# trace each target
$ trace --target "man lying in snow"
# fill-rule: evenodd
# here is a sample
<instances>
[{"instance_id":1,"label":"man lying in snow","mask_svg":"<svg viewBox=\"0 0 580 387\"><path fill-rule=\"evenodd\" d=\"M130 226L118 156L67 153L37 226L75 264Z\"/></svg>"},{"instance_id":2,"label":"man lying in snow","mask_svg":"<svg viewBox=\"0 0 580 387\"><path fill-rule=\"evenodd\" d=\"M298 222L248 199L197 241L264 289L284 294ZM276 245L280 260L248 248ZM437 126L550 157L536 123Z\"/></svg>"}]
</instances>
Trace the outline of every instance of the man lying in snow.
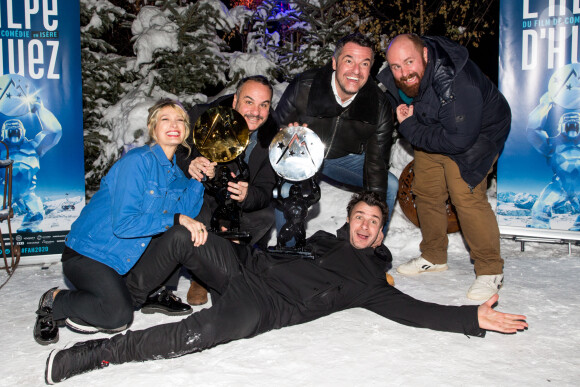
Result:
<instances>
[{"instance_id":1,"label":"man lying in snow","mask_svg":"<svg viewBox=\"0 0 580 387\"><path fill-rule=\"evenodd\" d=\"M141 331L128 331L110 338L82 342L66 349L52 351L47 361L45 377L48 384L56 383L75 375L114 364L176 357L199 351L234 340L251 337L271 330L307 322L347 308L361 307L406 325L483 337L487 329L511 334L528 327L525 316L501 313L491 308L498 298L497 294L480 306L445 306L416 300L386 283L384 266L391 253L381 245L380 232L387 217L386 203L373 193L362 193L353 195L347 207L347 223L334 235L320 230L307 240L315 259L291 258L275 258L263 251L231 243L210 233L206 244L194 247L189 231L175 227L168 231L182 234L182 247L174 249L174 254L161 255L147 267L140 267L141 281L130 282L143 284L143 288L130 289L136 303L143 302L151 290L146 284L158 284L173 271L176 265L183 264L212 289L213 306L193 314L178 322L156 326Z\"/></svg>"}]
</instances>

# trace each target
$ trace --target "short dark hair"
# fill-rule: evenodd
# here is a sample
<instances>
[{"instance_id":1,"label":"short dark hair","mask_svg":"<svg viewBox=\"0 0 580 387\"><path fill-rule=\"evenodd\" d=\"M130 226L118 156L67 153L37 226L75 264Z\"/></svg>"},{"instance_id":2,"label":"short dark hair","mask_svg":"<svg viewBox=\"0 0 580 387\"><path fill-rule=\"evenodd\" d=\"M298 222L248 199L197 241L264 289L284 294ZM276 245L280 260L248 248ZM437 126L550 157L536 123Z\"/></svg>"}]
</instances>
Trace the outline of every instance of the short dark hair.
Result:
<instances>
[{"instance_id":1,"label":"short dark hair","mask_svg":"<svg viewBox=\"0 0 580 387\"><path fill-rule=\"evenodd\" d=\"M350 220L351 213L356 204L363 202L370 206L377 206L381 210L382 218L382 226L385 225L388 218L389 210L384 200L382 200L378 193L370 191L366 191L353 194L347 206L347 215Z\"/></svg>"},{"instance_id":2,"label":"short dark hair","mask_svg":"<svg viewBox=\"0 0 580 387\"><path fill-rule=\"evenodd\" d=\"M375 46L374 42L371 38L364 35L358 32L347 35L342 38L336 43L335 50L333 54L333 57L336 61L340 55L343 48L346 44L351 42L356 44L360 46L370 48L372 53L371 62L374 62L374 46Z\"/></svg>"},{"instance_id":3,"label":"short dark hair","mask_svg":"<svg viewBox=\"0 0 580 387\"><path fill-rule=\"evenodd\" d=\"M238 83L236 87L236 96L239 98L240 93L243 86L246 82L253 81L261 84L268 87L271 93L272 98L273 96L273 88L269 80L265 76L259 75L252 75L254 76L249 76L241 79Z\"/></svg>"}]
</instances>

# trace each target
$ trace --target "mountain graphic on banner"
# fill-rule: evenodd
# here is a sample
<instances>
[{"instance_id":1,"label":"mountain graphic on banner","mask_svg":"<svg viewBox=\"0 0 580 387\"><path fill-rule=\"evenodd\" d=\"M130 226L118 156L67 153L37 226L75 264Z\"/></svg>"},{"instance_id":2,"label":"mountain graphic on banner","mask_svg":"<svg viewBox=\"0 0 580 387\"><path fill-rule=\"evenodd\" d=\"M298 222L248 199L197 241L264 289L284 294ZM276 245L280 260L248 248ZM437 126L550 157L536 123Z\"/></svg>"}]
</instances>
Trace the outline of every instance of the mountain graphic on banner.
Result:
<instances>
[{"instance_id":1,"label":"mountain graphic on banner","mask_svg":"<svg viewBox=\"0 0 580 387\"><path fill-rule=\"evenodd\" d=\"M575 63L573 64L569 64L557 70L551 77L549 82L548 89L551 98L554 103L568 109L580 109L580 78L578 74L580 74L580 64Z\"/></svg>"},{"instance_id":2,"label":"mountain graphic on banner","mask_svg":"<svg viewBox=\"0 0 580 387\"><path fill-rule=\"evenodd\" d=\"M16 74L5 74L0 77L0 113L12 117L16 117L24 115L30 112L29 104L32 102L35 97L35 90L31 83L28 79Z\"/></svg>"}]
</instances>

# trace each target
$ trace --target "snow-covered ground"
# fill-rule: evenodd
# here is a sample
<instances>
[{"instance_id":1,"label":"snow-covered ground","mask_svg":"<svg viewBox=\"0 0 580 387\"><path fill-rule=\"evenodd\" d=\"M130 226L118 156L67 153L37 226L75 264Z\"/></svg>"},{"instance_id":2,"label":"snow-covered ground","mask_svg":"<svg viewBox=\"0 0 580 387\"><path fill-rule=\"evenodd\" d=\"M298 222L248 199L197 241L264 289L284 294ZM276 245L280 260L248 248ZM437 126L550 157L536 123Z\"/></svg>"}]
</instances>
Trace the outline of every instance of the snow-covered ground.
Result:
<instances>
[{"instance_id":1,"label":"snow-covered ground","mask_svg":"<svg viewBox=\"0 0 580 387\"><path fill-rule=\"evenodd\" d=\"M111 366L106 369L81 375L64 382L62 386L174 386L191 385L214 386L428 386L507 386L578 385L580 378L580 333L576 330L580 316L580 246L573 246L569 255L567 245L528 243L524 252L520 252L520 243L502 239L502 254L505 260L505 287L501 290L498 309L526 315L530 326L527 331L513 335L490 333L483 339L456 334L429 331L402 326L362 309L348 310L305 324L270 332L251 339L237 341L176 359ZM59 343L45 347L38 345L33 339L32 332L38 300L42 293L53 286L66 286L60 264L52 262L46 265L21 266L0 291L0 386L43 386L45 362L50 351L70 343L105 335L83 336L61 328ZM464 296L475 276L460 234L450 236L449 271L406 278L391 270L398 288L420 299L455 305L473 303ZM150 96L151 88L145 84L104 113L113 128L112 143L102 152L106 158L135 139L134 133L144 127L145 121L131 118L146 117L146 110L160 95ZM348 193L322 183L322 202L312 209L308 229L308 235L319 229L335 230L344 223ZM420 232L396 209L386 243L394 254L394 267L419 254ZM145 315L137 312L131 329L140 329L178 319L160 315ZM232 71L246 66L245 74L266 73L256 58L232 61ZM398 174L410 159L403 148L395 148L391 159ZM149 45L160 48L174 43L162 33L156 36L149 30ZM182 277L177 294L184 298L188 287L188 281ZM275 85L275 102L284 91L284 85ZM70 218L71 213L54 211L54 215ZM7 279L6 272L0 272L0 285ZM142 47L140 54L152 52ZM202 98L196 94L189 102ZM140 137L138 145L146 140Z\"/></svg>"},{"instance_id":2,"label":"snow-covered ground","mask_svg":"<svg viewBox=\"0 0 580 387\"><path fill-rule=\"evenodd\" d=\"M512 336L489 332L485 338L469 338L464 335L430 331L403 326L361 309L348 310L305 324L269 332L255 338L237 341L176 359L118 365L81 375L63 382L62 386L173 386L192 385L215 386L346 386L395 385L506 386L577 385L580 377L580 334L576 328L580 319L580 246L573 246L569 255L567 245L527 243L524 252L520 252L520 244L511 240L502 240L501 246L505 264L505 285L500 293L499 310L524 314L530 326L527 331ZM44 347L37 344L31 337L38 300L43 292L52 286L65 286L60 263L52 263L44 266L21 266L0 292L1 332L0 386L40 386L44 384L45 361L51 350L73 342L106 335L84 336L61 328L59 343ZM406 278L391 270L398 288L418 298L445 304L472 304L464 295L474 278L472 266L460 235L454 233L450 239L448 271ZM308 235L320 227L331 231L343 224L349 193L322 183L322 203L310 212L315 218L308 222ZM394 267L419 254L420 232L396 209L386 243L394 253ZM160 315L145 315L137 312L131 329L138 329L178 319ZM188 281L182 277L177 294L184 298L188 287ZM6 273L1 273L0 284L6 279Z\"/></svg>"}]
</instances>

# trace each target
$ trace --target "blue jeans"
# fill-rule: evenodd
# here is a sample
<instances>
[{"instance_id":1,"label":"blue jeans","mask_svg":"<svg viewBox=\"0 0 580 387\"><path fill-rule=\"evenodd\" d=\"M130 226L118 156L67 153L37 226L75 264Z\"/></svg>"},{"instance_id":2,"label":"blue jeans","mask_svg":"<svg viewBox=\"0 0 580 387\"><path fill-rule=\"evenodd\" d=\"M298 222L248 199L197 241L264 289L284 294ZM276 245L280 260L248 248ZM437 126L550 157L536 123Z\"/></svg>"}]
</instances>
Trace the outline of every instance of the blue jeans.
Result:
<instances>
[{"instance_id":1,"label":"blue jeans","mask_svg":"<svg viewBox=\"0 0 580 387\"><path fill-rule=\"evenodd\" d=\"M325 159L320 172L325 176L341 183L362 188L363 184L363 171L365 154L350 154L341 158L331 159ZM388 228L392 215L397 195L399 182L396 176L389 172L388 175L388 186L386 200L389 210L389 217L383 229L383 234L386 236ZM278 233L286 221L282 212L276 209L276 228ZM283 187L282 197L287 197L290 183L285 183ZM294 243L292 239L287 245L292 247Z\"/></svg>"}]
</instances>

